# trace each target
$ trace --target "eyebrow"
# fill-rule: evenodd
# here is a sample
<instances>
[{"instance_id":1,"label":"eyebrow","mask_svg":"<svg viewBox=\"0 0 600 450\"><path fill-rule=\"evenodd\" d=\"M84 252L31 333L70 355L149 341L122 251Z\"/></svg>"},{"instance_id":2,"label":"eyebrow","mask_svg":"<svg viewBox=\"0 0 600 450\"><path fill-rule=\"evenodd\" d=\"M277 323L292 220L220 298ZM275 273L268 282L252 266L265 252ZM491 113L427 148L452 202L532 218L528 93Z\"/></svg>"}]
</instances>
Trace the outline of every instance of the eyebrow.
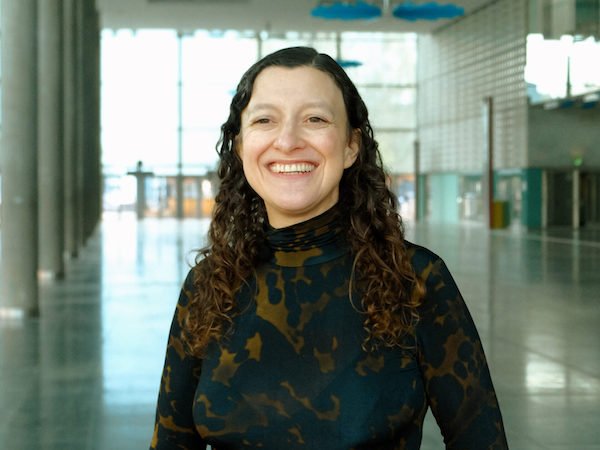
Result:
<instances>
[{"instance_id":1,"label":"eyebrow","mask_svg":"<svg viewBox=\"0 0 600 450\"><path fill-rule=\"evenodd\" d=\"M251 107L246 109L247 114L259 112L265 110L278 109L275 105L271 103L257 103ZM303 108L317 108L324 109L332 114L334 113L333 109L325 102L321 101L314 101L312 102L308 102L302 105Z\"/></svg>"},{"instance_id":2,"label":"eyebrow","mask_svg":"<svg viewBox=\"0 0 600 450\"><path fill-rule=\"evenodd\" d=\"M246 113L252 113L263 110L274 109L274 106L270 104L264 103L258 103L260 104L256 104L251 107L247 107L245 110Z\"/></svg>"}]
</instances>

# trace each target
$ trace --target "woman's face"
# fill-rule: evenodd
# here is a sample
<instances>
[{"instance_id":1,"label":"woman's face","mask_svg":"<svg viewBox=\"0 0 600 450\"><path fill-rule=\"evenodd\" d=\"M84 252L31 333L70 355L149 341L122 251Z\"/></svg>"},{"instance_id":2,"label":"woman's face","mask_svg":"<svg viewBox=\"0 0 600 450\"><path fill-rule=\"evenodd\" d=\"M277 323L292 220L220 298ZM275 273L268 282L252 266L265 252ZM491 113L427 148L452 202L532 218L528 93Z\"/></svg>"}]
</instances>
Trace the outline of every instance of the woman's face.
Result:
<instances>
[{"instance_id":1,"label":"woman's face","mask_svg":"<svg viewBox=\"0 0 600 450\"><path fill-rule=\"evenodd\" d=\"M277 229L315 217L330 208L338 201L340 180L344 170L352 165L356 158L359 147L359 132L349 132L347 115L341 91L329 75L317 69L305 66L293 68L272 66L263 70L256 78L249 103L242 113L240 134L237 141L237 151L242 160L244 173L250 185L264 201L270 224Z\"/></svg>"}]
</instances>

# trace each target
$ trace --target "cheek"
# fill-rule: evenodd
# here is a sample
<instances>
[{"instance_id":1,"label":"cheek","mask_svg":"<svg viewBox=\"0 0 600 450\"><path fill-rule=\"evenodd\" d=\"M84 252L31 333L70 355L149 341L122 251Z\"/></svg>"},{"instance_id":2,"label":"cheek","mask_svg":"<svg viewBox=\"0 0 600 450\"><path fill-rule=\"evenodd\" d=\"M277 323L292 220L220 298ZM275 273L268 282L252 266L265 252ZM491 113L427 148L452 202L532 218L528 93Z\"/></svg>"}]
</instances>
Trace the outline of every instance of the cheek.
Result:
<instances>
[{"instance_id":1,"label":"cheek","mask_svg":"<svg viewBox=\"0 0 600 450\"><path fill-rule=\"evenodd\" d=\"M271 153L269 152L270 146L270 141L261 136L253 136L255 137L250 137L244 141L241 158L244 165L247 165L248 170L257 171L262 166L266 157Z\"/></svg>"},{"instance_id":2,"label":"cheek","mask_svg":"<svg viewBox=\"0 0 600 450\"><path fill-rule=\"evenodd\" d=\"M238 159L243 165L246 154L246 143L245 138L243 135L243 130L240 131L235 137L233 141L233 148L234 152Z\"/></svg>"},{"instance_id":3,"label":"cheek","mask_svg":"<svg viewBox=\"0 0 600 450\"><path fill-rule=\"evenodd\" d=\"M247 180L254 179L259 169L261 152L253 139L248 139L244 138L243 145L240 145L237 152L241 162L244 174Z\"/></svg>"},{"instance_id":4,"label":"cheek","mask_svg":"<svg viewBox=\"0 0 600 450\"><path fill-rule=\"evenodd\" d=\"M343 138L335 137L330 137L327 141L323 141L322 148L327 149L326 157L340 165L344 166L346 162L348 153L348 147L346 142Z\"/></svg>"}]
</instances>

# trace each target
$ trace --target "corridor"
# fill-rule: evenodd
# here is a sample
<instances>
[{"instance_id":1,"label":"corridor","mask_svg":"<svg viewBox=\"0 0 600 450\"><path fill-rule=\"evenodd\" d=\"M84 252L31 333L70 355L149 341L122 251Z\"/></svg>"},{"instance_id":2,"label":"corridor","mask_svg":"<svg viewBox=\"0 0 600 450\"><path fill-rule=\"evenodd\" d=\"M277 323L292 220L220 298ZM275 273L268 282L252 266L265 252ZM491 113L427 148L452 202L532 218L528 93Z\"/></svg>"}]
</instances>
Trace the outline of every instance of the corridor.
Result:
<instances>
[{"instance_id":1,"label":"corridor","mask_svg":"<svg viewBox=\"0 0 600 450\"><path fill-rule=\"evenodd\" d=\"M83 249L80 258L69 262L66 281L41 285L41 318L20 320L0 317L0 448L7 450L130 450L147 448L152 434L155 403L162 367L167 334L180 285L194 257L194 249L201 247L208 222L204 220L147 219L138 221L130 214L105 213L98 231ZM569 230L532 234L504 231L489 232L478 226L432 225L407 223L407 238L433 250L444 258L459 285L479 329L500 402L511 450L563 449L576 450L600 449L600 235L592 231L575 235ZM423 450L443 449L437 426L429 414L423 441Z\"/></svg>"}]
</instances>

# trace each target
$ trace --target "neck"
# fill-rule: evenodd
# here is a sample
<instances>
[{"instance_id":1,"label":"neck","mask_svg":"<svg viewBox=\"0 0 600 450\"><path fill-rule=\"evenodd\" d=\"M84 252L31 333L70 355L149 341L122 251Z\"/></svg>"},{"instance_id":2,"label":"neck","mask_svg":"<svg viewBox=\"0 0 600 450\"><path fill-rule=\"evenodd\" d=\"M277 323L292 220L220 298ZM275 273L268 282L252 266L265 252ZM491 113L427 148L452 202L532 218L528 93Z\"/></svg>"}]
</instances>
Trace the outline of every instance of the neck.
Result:
<instances>
[{"instance_id":1,"label":"neck","mask_svg":"<svg viewBox=\"0 0 600 450\"><path fill-rule=\"evenodd\" d=\"M267 207L267 215L270 226L275 229L279 229L288 227L305 222L318 216L335 207L336 203L325 205L317 210L311 210L310 212L298 213L294 214L284 213L280 211L275 211L272 209Z\"/></svg>"}]
</instances>

